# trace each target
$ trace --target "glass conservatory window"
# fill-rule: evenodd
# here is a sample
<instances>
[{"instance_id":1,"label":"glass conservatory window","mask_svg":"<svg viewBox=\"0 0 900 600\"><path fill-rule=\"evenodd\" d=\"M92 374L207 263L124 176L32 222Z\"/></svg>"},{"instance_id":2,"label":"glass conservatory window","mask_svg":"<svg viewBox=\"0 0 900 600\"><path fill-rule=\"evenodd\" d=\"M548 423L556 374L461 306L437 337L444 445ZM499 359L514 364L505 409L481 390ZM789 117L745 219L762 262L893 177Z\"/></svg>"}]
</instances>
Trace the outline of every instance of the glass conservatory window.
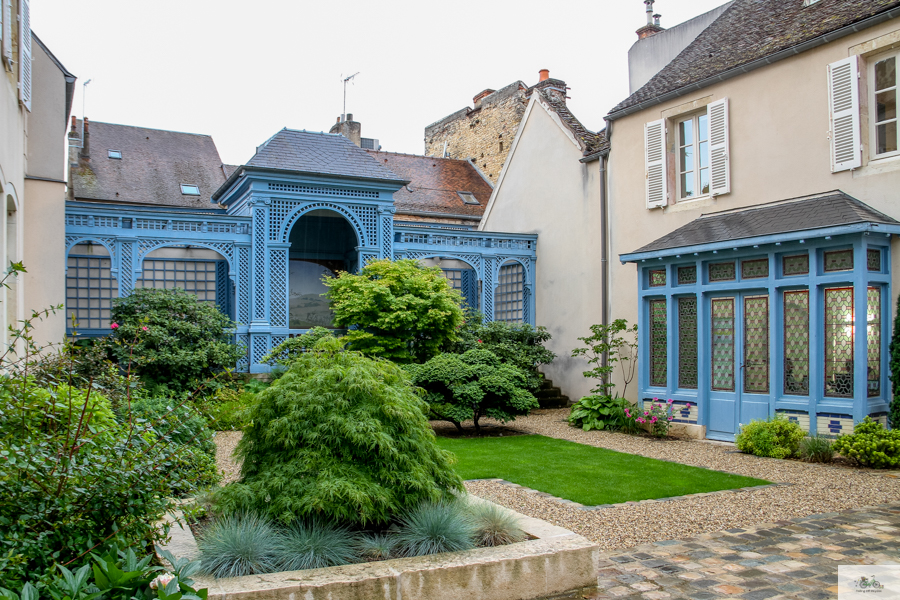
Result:
<instances>
[{"instance_id":1,"label":"glass conservatory window","mask_svg":"<svg viewBox=\"0 0 900 600\"><path fill-rule=\"evenodd\" d=\"M714 263L708 265L708 273L709 281L713 282L718 281L731 281L736 279L736 270L734 262L726 262L724 263Z\"/></svg>"},{"instance_id":2,"label":"glass conservatory window","mask_svg":"<svg viewBox=\"0 0 900 600\"><path fill-rule=\"evenodd\" d=\"M734 387L735 313L734 298L715 298L711 300L712 326L712 390L734 392Z\"/></svg>"},{"instance_id":3,"label":"glass conservatory window","mask_svg":"<svg viewBox=\"0 0 900 600\"><path fill-rule=\"evenodd\" d=\"M853 251L849 249L847 250L833 251L824 253L824 269L826 272L845 271L853 269Z\"/></svg>"},{"instance_id":4,"label":"glass conservatory window","mask_svg":"<svg viewBox=\"0 0 900 600\"><path fill-rule=\"evenodd\" d=\"M524 268L520 263L513 261L500 267L499 271L498 286L495 292L495 320L507 322L524 322L524 281L525 273Z\"/></svg>"},{"instance_id":5,"label":"glass conservatory window","mask_svg":"<svg viewBox=\"0 0 900 600\"><path fill-rule=\"evenodd\" d=\"M110 325L111 300L118 296L117 279L111 273L111 258L107 256L70 255L67 260L66 285L66 315L68 323L71 327L74 318L76 328L80 330L87 329L108 329Z\"/></svg>"},{"instance_id":6,"label":"glass conservatory window","mask_svg":"<svg viewBox=\"0 0 900 600\"><path fill-rule=\"evenodd\" d=\"M677 277L679 285L686 285L695 284L697 281L697 270L696 266L686 266L677 268Z\"/></svg>"},{"instance_id":7,"label":"glass conservatory window","mask_svg":"<svg viewBox=\"0 0 900 600\"><path fill-rule=\"evenodd\" d=\"M783 274L786 276L801 275L805 275L809 273L809 258L808 254L802 254L783 257Z\"/></svg>"},{"instance_id":8,"label":"glass conservatory window","mask_svg":"<svg viewBox=\"0 0 900 600\"><path fill-rule=\"evenodd\" d=\"M881 388L881 287L869 287L867 293L867 381L868 397L875 397L880 396Z\"/></svg>"},{"instance_id":9,"label":"glass conservatory window","mask_svg":"<svg viewBox=\"0 0 900 600\"><path fill-rule=\"evenodd\" d=\"M742 279L761 278L766 278L769 274L769 263L768 259L757 259L753 260L746 260L741 262L741 275Z\"/></svg>"},{"instance_id":10,"label":"glass conservatory window","mask_svg":"<svg viewBox=\"0 0 900 600\"><path fill-rule=\"evenodd\" d=\"M687 296L678 298L678 387L688 389L698 389L698 340L697 301L696 296Z\"/></svg>"},{"instance_id":11,"label":"glass conservatory window","mask_svg":"<svg viewBox=\"0 0 900 600\"><path fill-rule=\"evenodd\" d=\"M660 270L651 270L649 273L649 285L652 287L658 287L665 286L666 282L666 269Z\"/></svg>"},{"instance_id":12,"label":"glass conservatory window","mask_svg":"<svg viewBox=\"0 0 900 600\"><path fill-rule=\"evenodd\" d=\"M744 351L743 356L744 370L743 392L752 393L768 393L769 389L769 315L768 296L753 296L744 298Z\"/></svg>"},{"instance_id":13,"label":"glass conservatory window","mask_svg":"<svg viewBox=\"0 0 900 600\"><path fill-rule=\"evenodd\" d=\"M667 308L665 299L655 299L650 301L650 385L665 387L667 383Z\"/></svg>"},{"instance_id":14,"label":"glass conservatory window","mask_svg":"<svg viewBox=\"0 0 900 600\"><path fill-rule=\"evenodd\" d=\"M809 394L809 356L810 350L809 327L809 290L800 290L784 292L784 393L790 395L800 395L805 396Z\"/></svg>"},{"instance_id":15,"label":"glass conservatory window","mask_svg":"<svg viewBox=\"0 0 900 600\"><path fill-rule=\"evenodd\" d=\"M853 355L854 333L854 307L852 287L824 289L825 301L825 314L824 318L825 328L824 350L825 372L825 395L831 397L853 397Z\"/></svg>"}]
</instances>

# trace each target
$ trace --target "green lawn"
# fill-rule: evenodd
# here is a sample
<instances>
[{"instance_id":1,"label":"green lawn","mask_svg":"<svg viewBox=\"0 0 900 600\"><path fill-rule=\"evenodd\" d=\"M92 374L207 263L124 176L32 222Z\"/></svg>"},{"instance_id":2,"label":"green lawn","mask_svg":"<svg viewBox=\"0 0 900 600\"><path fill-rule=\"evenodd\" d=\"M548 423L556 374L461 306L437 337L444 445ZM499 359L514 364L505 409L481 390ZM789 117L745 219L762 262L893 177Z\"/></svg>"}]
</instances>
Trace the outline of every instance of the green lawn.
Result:
<instances>
[{"instance_id":1,"label":"green lawn","mask_svg":"<svg viewBox=\"0 0 900 600\"><path fill-rule=\"evenodd\" d=\"M637 456L537 435L477 438L438 438L439 445L457 456L456 470L463 479L499 478L586 505L609 504L684 495L767 484L767 481Z\"/></svg>"}]
</instances>

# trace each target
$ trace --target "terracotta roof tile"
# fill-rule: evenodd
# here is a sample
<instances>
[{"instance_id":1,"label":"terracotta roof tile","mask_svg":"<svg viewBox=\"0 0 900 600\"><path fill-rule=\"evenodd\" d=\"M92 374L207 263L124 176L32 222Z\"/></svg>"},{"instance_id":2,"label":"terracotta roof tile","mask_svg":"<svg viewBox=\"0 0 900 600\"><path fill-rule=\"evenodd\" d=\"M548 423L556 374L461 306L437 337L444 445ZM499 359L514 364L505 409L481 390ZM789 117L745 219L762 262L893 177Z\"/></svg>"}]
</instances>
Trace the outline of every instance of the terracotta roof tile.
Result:
<instances>
[{"instance_id":1,"label":"terracotta roof tile","mask_svg":"<svg viewBox=\"0 0 900 600\"><path fill-rule=\"evenodd\" d=\"M492 192L491 186L469 161L387 152L367 151L379 164L400 176L411 183L394 193L395 206L399 212L409 211L467 215L480 217L484 211ZM457 192L471 192L480 204L465 204Z\"/></svg>"}]
</instances>

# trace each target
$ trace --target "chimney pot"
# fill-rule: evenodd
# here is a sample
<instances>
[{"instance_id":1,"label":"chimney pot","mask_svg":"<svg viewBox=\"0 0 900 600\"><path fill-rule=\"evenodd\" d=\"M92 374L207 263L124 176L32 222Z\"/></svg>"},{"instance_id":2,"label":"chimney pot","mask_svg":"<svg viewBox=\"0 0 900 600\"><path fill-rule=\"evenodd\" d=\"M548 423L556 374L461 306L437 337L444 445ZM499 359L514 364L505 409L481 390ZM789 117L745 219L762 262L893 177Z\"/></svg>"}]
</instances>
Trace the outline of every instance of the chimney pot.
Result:
<instances>
[{"instance_id":1,"label":"chimney pot","mask_svg":"<svg viewBox=\"0 0 900 600\"><path fill-rule=\"evenodd\" d=\"M339 116L338 118L337 116L336 123L340 123L341 121L341 117Z\"/></svg>"},{"instance_id":2,"label":"chimney pot","mask_svg":"<svg viewBox=\"0 0 900 600\"><path fill-rule=\"evenodd\" d=\"M351 113L347 113L347 121L353 121L353 114Z\"/></svg>"},{"instance_id":3,"label":"chimney pot","mask_svg":"<svg viewBox=\"0 0 900 600\"><path fill-rule=\"evenodd\" d=\"M544 81L548 79L549 79L549 70L547 69L543 69L539 70L539 81Z\"/></svg>"},{"instance_id":4,"label":"chimney pot","mask_svg":"<svg viewBox=\"0 0 900 600\"><path fill-rule=\"evenodd\" d=\"M658 27L660 26L660 21L661 15L659 14L654 14L653 17L654 21L654 25Z\"/></svg>"}]
</instances>

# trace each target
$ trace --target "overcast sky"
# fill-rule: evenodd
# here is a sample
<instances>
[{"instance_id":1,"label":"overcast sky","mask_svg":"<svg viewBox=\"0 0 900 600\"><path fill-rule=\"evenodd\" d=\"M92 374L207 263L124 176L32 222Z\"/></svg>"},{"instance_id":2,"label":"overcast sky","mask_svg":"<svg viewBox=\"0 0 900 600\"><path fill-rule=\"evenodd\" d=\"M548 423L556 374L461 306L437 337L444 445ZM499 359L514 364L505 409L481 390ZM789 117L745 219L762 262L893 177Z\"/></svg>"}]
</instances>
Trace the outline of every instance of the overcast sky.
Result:
<instances>
[{"instance_id":1,"label":"overcast sky","mask_svg":"<svg viewBox=\"0 0 900 600\"><path fill-rule=\"evenodd\" d=\"M282 127L327 131L342 111L342 76L360 72L347 90L347 111L362 123L362 136L379 139L384 150L422 154L424 127L471 103L474 95L486 88L498 89L517 80L534 85L541 67L568 83L571 110L591 131L602 127L607 110L627 96L627 51L636 40L635 30L646 22L643 0L610 0L437 2L380 0L333 2L258 0L31 0L33 30L78 80L73 115L82 116L82 82L92 79L86 90L87 116L92 120L213 135L224 163L244 164L256 147ZM662 26L671 26L718 6L726 0L657 0L654 10L662 14Z\"/></svg>"}]
</instances>

